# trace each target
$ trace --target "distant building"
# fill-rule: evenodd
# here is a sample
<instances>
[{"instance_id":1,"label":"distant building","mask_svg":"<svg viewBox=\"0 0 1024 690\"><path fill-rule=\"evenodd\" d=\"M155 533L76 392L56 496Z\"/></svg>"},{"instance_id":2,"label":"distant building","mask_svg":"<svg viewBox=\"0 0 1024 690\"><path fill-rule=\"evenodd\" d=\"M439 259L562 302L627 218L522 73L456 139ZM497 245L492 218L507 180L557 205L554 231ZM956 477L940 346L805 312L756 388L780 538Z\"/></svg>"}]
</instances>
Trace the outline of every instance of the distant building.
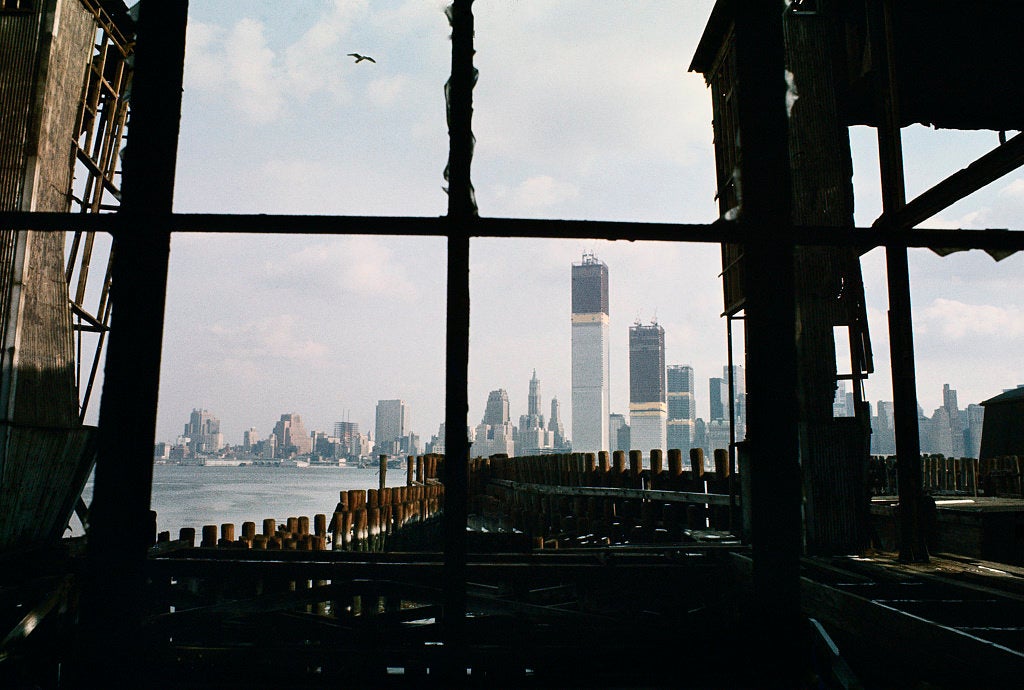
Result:
<instances>
[{"instance_id":1,"label":"distant building","mask_svg":"<svg viewBox=\"0 0 1024 690\"><path fill-rule=\"evenodd\" d=\"M535 370L529 383L528 405L527 414L520 416L515 435L515 455L519 456L549 453L553 452L554 438L554 433L545 426L545 417L540 411L541 405L540 383Z\"/></svg>"},{"instance_id":2,"label":"distant building","mask_svg":"<svg viewBox=\"0 0 1024 690\"><path fill-rule=\"evenodd\" d=\"M878 401L876 408L878 413L872 419L871 454L876 455L894 455L896 451L895 447L894 416L894 409L892 401Z\"/></svg>"},{"instance_id":3,"label":"distant building","mask_svg":"<svg viewBox=\"0 0 1024 690\"><path fill-rule=\"evenodd\" d=\"M630 428L624 415L616 413L612 413L609 417L609 436L611 444L610 450L628 452L630 449Z\"/></svg>"},{"instance_id":4,"label":"distant building","mask_svg":"<svg viewBox=\"0 0 1024 690\"><path fill-rule=\"evenodd\" d=\"M277 442L275 457L288 457L292 455L308 455L312 449L312 440L305 428L300 415L292 413L283 414L275 426L273 434Z\"/></svg>"},{"instance_id":5,"label":"distant building","mask_svg":"<svg viewBox=\"0 0 1024 690\"><path fill-rule=\"evenodd\" d=\"M969 404L966 411L967 423L965 431L965 456L972 458L980 458L980 452L985 409L982 405L974 404Z\"/></svg>"},{"instance_id":6,"label":"distant building","mask_svg":"<svg viewBox=\"0 0 1024 690\"><path fill-rule=\"evenodd\" d=\"M376 407L375 430L374 438L375 444L374 452L378 454L398 454L402 437L407 435L408 431L407 407L404 401L399 399L379 400Z\"/></svg>"},{"instance_id":7,"label":"distant building","mask_svg":"<svg viewBox=\"0 0 1024 690\"><path fill-rule=\"evenodd\" d=\"M694 379L693 367L682 365L669 365L667 371L667 449L679 449L685 455L692 446L695 420Z\"/></svg>"},{"instance_id":8,"label":"distant building","mask_svg":"<svg viewBox=\"0 0 1024 690\"><path fill-rule=\"evenodd\" d=\"M165 460L169 458L171 446L164 442L157 442L154 446L154 459L163 459Z\"/></svg>"},{"instance_id":9,"label":"distant building","mask_svg":"<svg viewBox=\"0 0 1024 690\"><path fill-rule=\"evenodd\" d=\"M333 435L341 446L340 457L358 457L359 453L360 439L359 426L357 422L343 421L334 423Z\"/></svg>"},{"instance_id":10,"label":"distant building","mask_svg":"<svg viewBox=\"0 0 1024 690\"><path fill-rule=\"evenodd\" d=\"M482 423L492 426L498 426L510 421L510 408L508 394L503 388L489 392Z\"/></svg>"},{"instance_id":11,"label":"distant building","mask_svg":"<svg viewBox=\"0 0 1024 690\"><path fill-rule=\"evenodd\" d=\"M953 457L963 457L965 454L964 435L964 426L957 400L957 391L950 388L949 384L944 384L943 389L943 407L945 408L950 428L951 444L951 452Z\"/></svg>"},{"instance_id":12,"label":"distant building","mask_svg":"<svg viewBox=\"0 0 1024 690\"><path fill-rule=\"evenodd\" d=\"M189 422L185 425L183 435L188 438L188 449L192 455L199 454L215 453L224 446L223 436L220 431L220 421L207 410L194 409L191 414Z\"/></svg>"},{"instance_id":13,"label":"distant building","mask_svg":"<svg viewBox=\"0 0 1024 690\"><path fill-rule=\"evenodd\" d=\"M595 452L609 449L608 428L608 417L610 413L610 361L608 268L592 254L584 254L581 263L572 265L572 284L571 288L572 316L572 448L578 452Z\"/></svg>"},{"instance_id":14,"label":"distant building","mask_svg":"<svg viewBox=\"0 0 1024 690\"><path fill-rule=\"evenodd\" d=\"M258 433L255 427L251 427L243 432L243 447L246 452L250 452L255 445L259 442L260 438Z\"/></svg>"},{"instance_id":15,"label":"distant building","mask_svg":"<svg viewBox=\"0 0 1024 690\"><path fill-rule=\"evenodd\" d=\"M487 457L493 455L503 454L511 457L515 455L515 436L514 429L508 417L508 399L507 392L502 388L489 393L485 414L480 424L476 427L472 449L472 457Z\"/></svg>"},{"instance_id":16,"label":"distant building","mask_svg":"<svg viewBox=\"0 0 1024 690\"><path fill-rule=\"evenodd\" d=\"M564 426L561 420L560 408L560 404L557 398L552 398L550 409L551 413L548 422L548 429L552 434L552 448L558 451L567 451L570 447L570 442L565 436Z\"/></svg>"},{"instance_id":17,"label":"distant building","mask_svg":"<svg viewBox=\"0 0 1024 690\"><path fill-rule=\"evenodd\" d=\"M645 460L649 458L651 449L665 449L667 440L667 403L664 330L657 322L646 326L636 322L629 330L630 392L630 443L633 449L642 451Z\"/></svg>"},{"instance_id":18,"label":"distant building","mask_svg":"<svg viewBox=\"0 0 1024 690\"><path fill-rule=\"evenodd\" d=\"M728 413L728 392L727 383L724 378L713 377L709 379L709 419L713 421L716 420L726 420Z\"/></svg>"}]
</instances>

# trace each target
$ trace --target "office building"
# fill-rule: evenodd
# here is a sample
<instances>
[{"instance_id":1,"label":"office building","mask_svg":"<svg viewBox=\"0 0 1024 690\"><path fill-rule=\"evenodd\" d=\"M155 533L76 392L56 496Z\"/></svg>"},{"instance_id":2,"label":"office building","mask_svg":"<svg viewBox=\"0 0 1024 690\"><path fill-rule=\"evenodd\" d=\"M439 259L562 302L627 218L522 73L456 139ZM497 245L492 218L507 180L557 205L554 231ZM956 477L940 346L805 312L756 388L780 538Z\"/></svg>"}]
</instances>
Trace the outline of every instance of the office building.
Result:
<instances>
[{"instance_id":1,"label":"office building","mask_svg":"<svg viewBox=\"0 0 1024 690\"><path fill-rule=\"evenodd\" d=\"M509 418L509 405L507 392L503 389L498 389L490 392L482 421L475 429L472 451L472 457L486 457L494 455L506 455L511 457L515 455L515 432Z\"/></svg>"},{"instance_id":2,"label":"office building","mask_svg":"<svg viewBox=\"0 0 1024 690\"><path fill-rule=\"evenodd\" d=\"M482 423L492 426L499 426L510 421L510 408L508 394L503 388L489 392Z\"/></svg>"},{"instance_id":3,"label":"office building","mask_svg":"<svg viewBox=\"0 0 1024 690\"><path fill-rule=\"evenodd\" d=\"M563 452L569 450L570 445L565 436L564 426L561 420L560 404L557 398L552 398L551 402L550 411L551 411L547 427L552 434L552 445L553 449Z\"/></svg>"},{"instance_id":4,"label":"office building","mask_svg":"<svg viewBox=\"0 0 1024 690\"><path fill-rule=\"evenodd\" d=\"M185 425L183 435L187 439L187 443L191 455L216 452L224 446L223 437L219 429L220 422L207 410L193 409L190 416L190 421Z\"/></svg>"},{"instance_id":5,"label":"office building","mask_svg":"<svg viewBox=\"0 0 1024 690\"><path fill-rule=\"evenodd\" d=\"M685 455L692 446L694 436L695 412L694 387L694 372L692 367L684 365L670 365L667 369L667 403L668 407L667 428L667 449L680 449Z\"/></svg>"},{"instance_id":6,"label":"office building","mask_svg":"<svg viewBox=\"0 0 1024 690\"><path fill-rule=\"evenodd\" d=\"M312 449L312 440L305 428L300 415L289 412L289 414L282 414L274 429L274 435L277 441L276 455L280 457L288 457L292 455L308 455Z\"/></svg>"},{"instance_id":7,"label":"office building","mask_svg":"<svg viewBox=\"0 0 1024 690\"><path fill-rule=\"evenodd\" d=\"M519 416L519 423L515 435L515 454L519 456L543 454L552 452L554 443L554 433L549 429L545 427L545 417L540 412L541 405L540 382L534 369L529 385L527 414Z\"/></svg>"},{"instance_id":8,"label":"office building","mask_svg":"<svg viewBox=\"0 0 1024 690\"><path fill-rule=\"evenodd\" d=\"M628 452L630 449L630 428L624 415L616 413L612 413L609 418L609 437L612 451L620 451Z\"/></svg>"},{"instance_id":9,"label":"office building","mask_svg":"<svg viewBox=\"0 0 1024 690\"><path fill-rule=\"evenodd\" d=\"M407 408L404 400L392 399L388 400L379 400L376 407L375 426L375 452L382 454L395 454L399 452L402 437L407 435Z\"/></svg>"},{"instance_id":10,"label":"office building","mask_svg":"<svg viewBox=\"0 0 1024 690\"><path fill-rule=\"evenodd\" d=\"M635 323L629 330L630 392L630 443L633 449L642 451L644 459L649 458L651 449L665 449L667 441L667 404L664 329L655 322L649 325Z\"/></svg>"},{"instance_id":11,"label":"office building","mask_svg":"<svg viewBox=\"0 0 1024 690\"><path fill-rule=\"evenodd\" d=\"M596 452L610 448L608 436L608 419L610 412L610 359L608 267L592 254L584 254L581 263L573 264L571 296L572 308L572 449L578 452Z\"/></svg>"}]
</instances>

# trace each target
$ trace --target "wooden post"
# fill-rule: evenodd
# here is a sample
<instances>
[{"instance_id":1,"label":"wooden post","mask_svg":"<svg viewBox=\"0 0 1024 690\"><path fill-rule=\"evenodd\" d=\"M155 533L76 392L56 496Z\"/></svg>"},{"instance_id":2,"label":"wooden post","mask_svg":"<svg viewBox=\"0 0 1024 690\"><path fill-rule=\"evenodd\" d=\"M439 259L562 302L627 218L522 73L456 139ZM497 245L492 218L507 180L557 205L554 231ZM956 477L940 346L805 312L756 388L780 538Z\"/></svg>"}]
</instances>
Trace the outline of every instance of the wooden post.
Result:
<instances>
[{"instance_id":1,"label":"wooden post","mask_svg":"<svg viewBox=\"0 0 1024 690\"><path fill-rule=\"evenodd\" d=\"M65 677L68 687L136 685L144 677L147 654L141 633L148 548L152 541L149 518L157 408L170 236L169 218L173 208L188 1L168 2L144 1L139 12L133 76L130 154L125 159L118 224L113 239L116 250L111 269L112 312L100 409L93 501L90 511L90 532L73 659Z\"/></svg>"},{"instance_id":2,"label":"wooden post","mask_svg":"<svg viewBox=\"0 0 1024 690\"><path fill-rule=\"evenodd\" d=\"M378 489L383 490L386 485L387 463L387 456L383 454L379 456L379 484Z\"/></svg>"},{"instance_id":3,"label":"wooden post","mask_svg":"<svg viewBox=\"0 0 1024 690\"><path fill-rule=\"evenodd\" d=\"M276 520L272 518L267 518L263 520L263 527L262 534L268 537L270 537L274 535L276 531Z\"/></svg>"},{"instance_id":4,"label":"wooden post","mask_svg":"<svg viewBox=\"0 0 1024 690\"><path fill-rule=\"evenodd\" d=\"M218 529L216 525L204 525L202 528L202 540L200 546L203 547L215 547L217 544L217 539Z\"/></svg>"},{"instance_id":5,"label":"wooden post","mask_svg":"<svg viewBox=\"0 0 1024 690\"><path fill-rule=\"evenodd\" d=\"M184 541L188 543L190 547L195 547L195 542L196 532L194 528L181 528L179 531L179 540Z\"/></svg>"},{"instance_id":6,"label":"wooden post","mask_svg":"<svg viewBox=\"0 0 1024 690\"><path fill-rule=\"evenodd\" d=\"M407 468L406 479L406 486L412 486L414 479L414 456L411 455L407 457L406 470Z\"/></svg>"}]
</instances>

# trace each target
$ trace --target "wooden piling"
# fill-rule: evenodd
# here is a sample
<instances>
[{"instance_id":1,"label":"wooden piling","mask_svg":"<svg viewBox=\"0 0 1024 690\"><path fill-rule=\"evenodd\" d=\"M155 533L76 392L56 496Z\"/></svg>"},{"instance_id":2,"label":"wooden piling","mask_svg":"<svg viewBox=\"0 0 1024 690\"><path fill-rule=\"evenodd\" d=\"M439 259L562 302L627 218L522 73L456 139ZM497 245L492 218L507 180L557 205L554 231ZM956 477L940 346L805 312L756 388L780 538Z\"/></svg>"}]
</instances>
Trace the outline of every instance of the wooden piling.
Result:
<instances>
[{"instance_id":1,"label":"wooden piling","mask_svg":"<svg viewBox=\"0 0 1024 690\"><path fill-rule=\"evenodd\" d=\"M272 518L268 518L263 520L263 535L269 537L273 535L276 531L276 520Z\"/></svg>"},{"instance_id":2,"label":"wooden piling","mask_svg":"<svg viewBox=\"0 0 1024 690\"><path fill-rule=\"evenodd\" d=\"M406 477L406 486L412 486L414 479L414 456L411 455L407 457L407 464L406 468L407 472Z\"/></svg>"},{"instance_id":3,"label":"wooden piling","mask_svg":"<svg viewBox=\"0 0 1024 690\"><path fill-rule=\"evenodd\" d=\"M382 490L386 487L387 462L387 456L382 453L379 457L379 489Z\"/></svg>"},{"instance_id":4,"label":"wooden piling","mask_svg":"<svg viewBox=\"0 0 1024 690\"><path fill-rule=\"evenodd\" d=\"M251 543L256 535L255 523L251 521L243 522L242 529L242 537L247 540Z\"/></svg>"},{"instance_id":5,"label":"wooden piling","mask_svg":"<svg viewBox=\"0 0 1024 690\"><path fill-rule=\"evenodd\" d=\"M195 542L196 532L194 528L181 528L179 531L179 540L183 541L188 543L189 547L195 547Z\"/></svg>"},{"instance_id":6,"label":"wooden piling","mask_svg":"<svg viewBox=\"0 0 1024 690\"><path fill-rule=\"evenodd\" d=\"M200 547L215 547L217 544L217 539L218 529L216 525L204 525L202 528L202 539Z\"/></svg>"}]
</instances>

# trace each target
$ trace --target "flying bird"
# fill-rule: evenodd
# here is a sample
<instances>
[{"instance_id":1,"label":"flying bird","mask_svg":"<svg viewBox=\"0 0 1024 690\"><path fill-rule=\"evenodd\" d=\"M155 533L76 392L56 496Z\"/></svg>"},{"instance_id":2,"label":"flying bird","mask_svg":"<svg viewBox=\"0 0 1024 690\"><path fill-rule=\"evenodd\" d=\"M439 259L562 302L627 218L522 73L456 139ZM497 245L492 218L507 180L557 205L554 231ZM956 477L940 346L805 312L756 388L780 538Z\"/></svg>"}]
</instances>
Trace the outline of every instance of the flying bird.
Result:
<instances>
[{"instance_id":1,"label":"flying bird","mask_svg":"<svg viewBox=\"0 0 1024 690\"><path fill-rule=\"evenodd\" d=\"M355 58L355 64L365 60L374 63L376 62L372 57L368 56L361 55L357 53L351 53L347 55Z\"/></svg>"}]
</instances>

